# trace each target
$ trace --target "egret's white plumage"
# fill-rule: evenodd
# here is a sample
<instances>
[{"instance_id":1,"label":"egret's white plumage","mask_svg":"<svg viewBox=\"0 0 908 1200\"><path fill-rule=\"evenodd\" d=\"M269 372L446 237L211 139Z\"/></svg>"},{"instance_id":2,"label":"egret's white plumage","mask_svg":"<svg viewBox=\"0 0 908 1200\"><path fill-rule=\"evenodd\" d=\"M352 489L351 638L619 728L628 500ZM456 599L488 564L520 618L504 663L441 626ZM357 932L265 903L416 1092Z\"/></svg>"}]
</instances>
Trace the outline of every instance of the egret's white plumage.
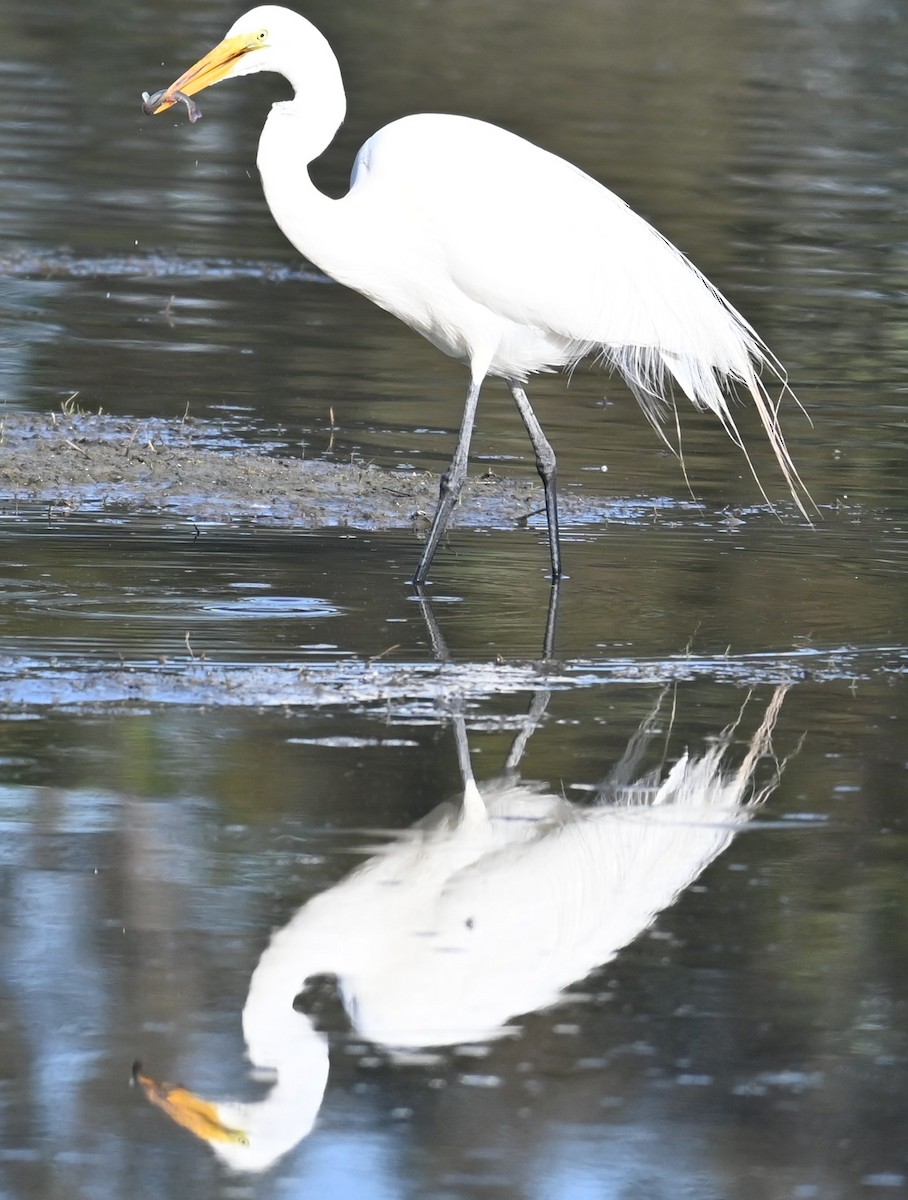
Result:
<instances>
[{"instance_id":1,"label":"egret's white plumage","mask_svg":"<svg viewBox=\"0 0 908 1200\"><path fill-rule=\"evenodd\" d=\"M565 367L592 353L621 373L654 423L677 386L698 408L713 410L738 444L742 445L726 397L738 384L751 395L788 484L800 506L799 481L759 372L767 366L778 374L776 363L750 325L681 253L614 194L570 163L494 125L460 116L421 114L394 121L371 137L356 156L349 193L337 200L325 196L311 182L308 165L328 147L345 115L345 95L338 63L326 39L308 20L288 9L268 5L253 9L235 22L224 41L179 78L157 103L157 112L221 79L266 70L285 75L295 98L273 105L262 131L257 159L269 208L291 244L328 274L390 311L446 353L469 364L471 380L460 438L416 577L422 582L464 479L479 387L489 373L507 379L533 443L545 491L554 577L560 575L554 454L529 405L522 384L535 372Z\"/></svg>"}]
</instances>

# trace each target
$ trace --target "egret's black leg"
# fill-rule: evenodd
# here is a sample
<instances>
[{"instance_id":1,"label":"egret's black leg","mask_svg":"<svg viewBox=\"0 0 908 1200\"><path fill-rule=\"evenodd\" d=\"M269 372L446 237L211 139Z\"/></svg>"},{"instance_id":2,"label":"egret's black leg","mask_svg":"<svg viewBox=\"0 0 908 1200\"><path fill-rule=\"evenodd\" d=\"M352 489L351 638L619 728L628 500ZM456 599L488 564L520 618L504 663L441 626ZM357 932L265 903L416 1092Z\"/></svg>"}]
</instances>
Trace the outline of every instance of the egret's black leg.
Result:
<instances>
[{"instance_id":1,"label":"egret's black leg","mask_svg":"<svg viewBox=\"0 0 908 1200\"><path fill-rule=\"evenodd\" d=\"M528 433L535 452L537 469L543 485L550 546L551 564L553 581L562 578L562 566L557 509L557 464L555 454L531 406L523 386L517 380L509 379L508 384Z\"/></svg>"},{"instance_id":2,"label":"egret's black leg","mask_svg":"<svg viewBox=\"0 0 908 1200\"><path fill-rule=\"evenodd\" d=\"M481 382L471 382L467 397L457 443L451 464L441 478L439 500L420 560L412 581L415 586L424 583L439 542L445 531L453 507L461 491L466 478L470 445L480 391Z\"/></svg>"}]
</instances>

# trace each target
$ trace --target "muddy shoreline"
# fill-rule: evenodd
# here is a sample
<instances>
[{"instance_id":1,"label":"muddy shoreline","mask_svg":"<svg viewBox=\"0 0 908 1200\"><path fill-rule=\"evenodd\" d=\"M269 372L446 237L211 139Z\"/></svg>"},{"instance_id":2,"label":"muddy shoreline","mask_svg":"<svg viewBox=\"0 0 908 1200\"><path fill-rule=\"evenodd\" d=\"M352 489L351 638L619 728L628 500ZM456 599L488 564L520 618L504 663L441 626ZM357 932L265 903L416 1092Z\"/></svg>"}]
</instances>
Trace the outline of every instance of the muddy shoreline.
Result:
<instances>
[{"instance_id":1,"label":"muddy shoreline","mask_svg":"<svg viewBox=\"0 0 908 1200\"><path fill-rule=\"evenodd\" d=\"M438 493L438 476L429 472L391 471L366 463L348 463L288 456L249 444L238 444L235 431L214 421L115 418L104 414L0 412L0 496L5 504L36 502L80 510L114 507L147 512L172 511L200 520L254 519L309 528L347 526L362 529L421 528L433 511ZM469 479L456 514L456 524L500 527L523 522L541 506L541 490L536 480L513 481L488 472ZM577 503L566 497L566 515L580 516Z\"/></svg>"}]
</instances>

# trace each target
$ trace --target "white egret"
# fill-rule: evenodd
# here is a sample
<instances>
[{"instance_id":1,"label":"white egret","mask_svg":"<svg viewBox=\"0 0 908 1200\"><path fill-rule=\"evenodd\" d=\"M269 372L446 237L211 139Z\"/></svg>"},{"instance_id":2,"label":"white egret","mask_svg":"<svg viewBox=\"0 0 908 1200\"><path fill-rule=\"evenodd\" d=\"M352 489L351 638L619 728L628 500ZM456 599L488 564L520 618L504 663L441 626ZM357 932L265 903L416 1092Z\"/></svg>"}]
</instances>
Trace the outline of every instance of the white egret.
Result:
<instances>
[{"instance_id":1,"label":"white egret","mask_svg":"<svg viewBox=\"0 0 908 1200\"><path fill-rule=\"evenodd\" d=\"M555 454L531 407L524 384L534 372L567 367L592 354L623 375L650 421L656 424L677 386L697 408L713 410L737 444L744 449L726 397L739 384L751 395L781 470L802 513L805 490L789 455L772 401L758 373L767 367L784 381L780 367L751 326L678 250L609 190L568 162L497 126L455 115L419 114L394 121L369 138L355 158L349 192L339 200L324 196L311 181L308 166L327 148L345 116L346 100L339 65L327 40L306 18L286 8L266 4L239 17L222 41L163 92L145 98L146 111L160 113L220 80L262 71L278 72L290 82L295 98L272 105L261 135L257 159L266 198L278 226L301 253L329 275L393 313L440 349L469 365L470 382L454 458L441 480L439 501L413 582L423 583L467 473L469 448L481 386L488 374L506 380L532 443L544 489L553 579L563 574L558 533Z\"/></svg>"},{"instance_id":2,"label":"white egret","mask_svg":"<svg viewBox=\"0 0 908 1200\"><path fill-rule=\"evenodd\" d=\"M308 997L331 975L356 1035L394 1051L482 1042L504 1036L514 1018L558 1003L563 990L609 960L647 928L728 845L775 786L779 772L761 789L752 784L757 763L771 751L771 736L786 690L778 687L737 769L727 769L724 760L736 727L730 727L700 756L684 754L664 775L661 769L633 778L656 728L657 709L645 720L593 803L577 804L517 777L512 754L509 774L478 786L472 776L463 718L456 718L464 791L460 804L443 804L332 887L308 901L270 941L253 972L243 1013L243 1031L251 1063L272 1076L269 1093L257 1102L209 1101L186 1089L159 1083L136 1066L134 1076L152 1102L207 1143L233 1169L263 1171L311 1132L329 1079L329 1042L306 1014Z\"/></svg>"}]
</instances>

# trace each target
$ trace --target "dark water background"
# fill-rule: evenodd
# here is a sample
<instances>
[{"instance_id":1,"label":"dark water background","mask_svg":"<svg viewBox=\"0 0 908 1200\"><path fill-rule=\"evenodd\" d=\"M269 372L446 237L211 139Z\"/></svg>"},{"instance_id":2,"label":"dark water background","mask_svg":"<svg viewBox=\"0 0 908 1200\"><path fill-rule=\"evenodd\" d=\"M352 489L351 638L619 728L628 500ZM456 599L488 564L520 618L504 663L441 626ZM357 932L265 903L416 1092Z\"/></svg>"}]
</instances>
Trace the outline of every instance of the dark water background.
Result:
<instances>
[{"instance_id":1,"label":"dark water background","mask_svg":"<svg viewBox=\"0 0 908 1200\"><path fill-rule=\"evenodd\" d=\"M109 509L60 517L3 497L0 618L0 896L0 1189L25 1198L212 1196L759 1198L851 1197L908 1193L906 521L906 242L908 11L896 2L765 1L367 4L306 8L336 48L347 79L350 118L317 170L326 189L341 193L356 147L381 123L412 110L458 111L494 120L564 155L610 185L682 247L751 320L782 360L814 423L787 412L789 446L823 514L813 529L796 519L759 448L755 456L784 517L768 515L739 456L707 418L687 414L686 462L701 508L621 387L590 368L535 383L538 410L558 450L564 485L606 504L644 500L648 517L570 528L552 695L519 770L578 801L612 769L668 681L659 758L699 752L749 704L730 756L737 761L777 682L791 681L773 739L786 768L758 818L640 938L551 1009L517 1020L518 1035L403 1063L339 1033L316 1130L265 1176L233 1175L126 1087L131 1060L210 1095L250 1094L239 1017L250 975L273 929L362 861L361 847L416 822L459 788L450 689L426 679L434 655L424 616L405 584L419 551L412 534L294 530L136 515ZM140 115L138 93L164 86L221 36L240 8L218 4L34 3L0 8L0 401L9 409L56 410L73 392L86 411L231 420L241 439L436 471L446 464L461 411L464 371L369 303L305 272L268 217L253 166L259 126L284 85L270 77L232 82L201 96L204 120ZM549 593L539 529L456 532L437 560L434 611L460 675L477 777L494 778L530 703L530 683L489 677L538 655ZM498 472L533 477L522 430L501 388L490 386L480 412L474 459ZM299 697L261 688L255 704L235 701L266 667L297 674ZM212 697L185 696L202 659L237 674ZM108 687L116 668L142 673L141 696Z\"/></svg>"}]
</instances>

